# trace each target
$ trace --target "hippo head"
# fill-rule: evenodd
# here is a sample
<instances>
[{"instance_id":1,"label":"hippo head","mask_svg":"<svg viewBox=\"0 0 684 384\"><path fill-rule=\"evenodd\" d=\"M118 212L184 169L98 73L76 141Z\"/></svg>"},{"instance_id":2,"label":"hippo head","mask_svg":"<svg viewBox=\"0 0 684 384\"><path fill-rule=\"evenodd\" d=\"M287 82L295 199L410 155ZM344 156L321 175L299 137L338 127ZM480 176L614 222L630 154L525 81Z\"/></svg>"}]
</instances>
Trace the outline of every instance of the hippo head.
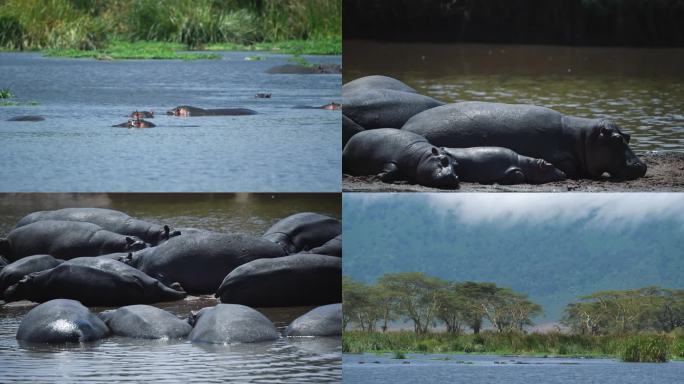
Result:
<instances>
[{"instance_id":1,"label":"hippo head","mask_svg":"<svg viewBox=\"0 0 684 384\"><path fill-rule=\"evenodd\" d=\"M156 239L156 243L152 245L157 245L162 242L167 240L173 237L181 235L181 232L176 230L172 231L171 231L169 226L168 225L164 225L162 229L155 235Z\"/></svg>"},{"instance_id":2,"label":"hippo head","mask_svg":"<svg viewBox=\"0 0 684 384\"><path fill-rule=\"evenodd\" d=\"M566 180L567 178L566 174L552 164L540 158L536 158L531 160L530 164L531 168L530 172L526 176L527 181L534 184L538 184Z\"/></svg>"},{"instance_id":3,"label":"hippo head","mask_svg":"<svg viewBox=\"0 0 684 384\"><path fill-rule=\"evenodd\" d=\"M328 110L340 110L341 108L341 104L334 102L327 104L320 107L321 109Z\"/></svg>"},{"instance_id":4,"label":"hippo head","mask_svg":"<svg viewBox=\"0 0 684 384\"><path fill-rule=\"evenodd\" d=\"M432 147L430 152L420 161L417 168L416 177L418 183L422 185L431 186L439 188L450 189L457 188L459 184L459 180L454 169L457 165L455 159L446 153L444 148L439 149Z\"/></svg>"},{"instance_id":5,"label":"hippo head","mask_svg":"<svg viewBox=\"0 0 684 384\"><path fill-rule=\"evenodd\" d=\"M135 252L147 247L146 243L141 240L132 237L126 236L125 239L126 243L124 247L123 252Z\"/></svg>"},{"instance_id":6,"label":"hippo head","mask_svg":"<svg viewBox=\"0 0 684 384\"><path fill-rule=\"evenodd\" d=\"M5 289L5 291L0 293L5 302L10 302L17 301L25 299L27 294L30 290L36 278L37 274L42 272L36 272L24 276L21 280Z\"/></svg>"},{"instance_id":7,"label":"hippo head","mask_svg":"<svg viewBox=\"0 0 684 384\"><path fill-rule=\"evenodd\" d=\"M630 134L622 133L615 123L608 120L600 120L592 127L588 140L586 151L586 166L589 176L594 177L599 177L605 172L609 173L611 177L630 180L642 177L646 173L647 167L632 151L629 146Z\"/></svg>"},{"instance_id":8,"label":"hippo head","mask_svg":"<svg viewBox=\"0 0 684 384\"><path fill-rule=\"evenodd\" d=\"M166 112L167 115L180 116L190 116L190 110L188 107L184 106L179 106L177 107L172 109Z\"/></svg>"}]
</instances>

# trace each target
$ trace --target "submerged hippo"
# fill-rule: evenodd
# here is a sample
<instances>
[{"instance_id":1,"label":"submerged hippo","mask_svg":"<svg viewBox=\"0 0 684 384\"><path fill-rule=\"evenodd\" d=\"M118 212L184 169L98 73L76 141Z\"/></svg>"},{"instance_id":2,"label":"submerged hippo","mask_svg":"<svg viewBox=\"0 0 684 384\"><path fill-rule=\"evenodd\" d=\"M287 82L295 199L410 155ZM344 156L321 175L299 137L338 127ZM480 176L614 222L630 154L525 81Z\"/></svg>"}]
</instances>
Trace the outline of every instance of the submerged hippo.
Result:
<instances>
[{"instance_id":1,"label":"submerged hippo","mask_svg":"<svg viewBox=\"0 0 684 384\"><path fill-rule=\"evenodd\" d=\"M333 102L331 103L320 106L312 106L298 105L292 108L297 109L313 109L334 110L340 110L341 108L341 104Z\"/></svg>"},{"instance_id":2,"label":"submerged hippo","mask_svg":"<svg viewBox=\"0 0 684 384\"><path fill-rule=\"evenodd\" d=\"M255 98L268 98L270 99L272 95L271 93L264 92L260 92L255 95Z\"/></svg>"},{"instance_id":3,"label":"submerged hippo","mask_svg":"<svg viewBox=\"0 0 684 384\"><path fill-rule=\"evenodd\" d=\"M318 247L310 249L307 253L309 253L325 255L341 257L342 255L342 236L341 234L330 240L324 244Z\"/></svg>"},{"instance_id":4,"label":"submerged hippo","mask_svg":"<svg viewBox=\"0 0 684 384\"><path fill-rule=\"evenodd\" d=\"M118 252L133 252L145 248L146 244L142 241L135 238L108 231L95 224L84 222L49 220L41 220L12 230L5 239L0 239L0 253L8 257L12 260L17 260L23 257L39 254L48 254L60 259L69 259L84 256L95 256Z\"/></svg>"},{"instance_id":5,"label":"submerged hippo","mask_svg":"<svg viewBox=\"0 0 684 384\"><path fill-rule=\"evenodd\" d=\"M342 303L331 304L318 307L295 319L287 328L284 332L285 336L336 336L342 334Z\"/></svg>"},{"instance_id":6,"label":"submerged hippo","mask_svg":"<svg viewBox=\"0 0 684 384\"><path fill-rule=\"evenodd\" d=\"M227 344L238 343L250 343L275 340L279 337L276 328L272 322L258 311L243 305L229 304L219 304L213 307L203 308L188 319L193 328L189 336L190 342L197 343Z\"/></svg>"},{"instance_id":7,"label":"submerged hippo","mask_svg":"<svg viewBox=\"0 0 684 384\"><path fill-rule=\"evenodd\" d=\"M410 132L389 128L364 131L357 134L350 139L343 151L343 171L348 174L359 176L366 175L377 175L382 181L390 183L396 180L406 180L426 186L449 189L457 188L459 180L454 169L457 165L450 156L445 153L443 148L438 148L429 143L424 137Z\"/></svg>"},{"instance_id":8,"label":"submerged hippo","mask_svg":"<svg viewBox=\"0 0 684 384\"><path fill-rule=\"evenodd\" d=\"M15 284L25 276L31 273L47 270L55 267L64 262L64 260L56 259L49 255L32 255L16 261L8 265L0 271L0 299L2 298L4 290L10 286Z\"/></svg>"},{"instance_id":9,"label":"submerged hippo","mask_svg":"<svg viewBox=\"0 0 684 384\"><path fill-rule=\"evenodd\" d=\"M321 214L310 212L301 212L287 217L278 221L267 230L262 237L275 243L281 245L288 254L303 251L307 251L313 248L321 246L331 239L341 234L342 228L340 220Z\"/></svg>"},{"instance_id":10,"label":"submerged hippo","mask_svg":"<svg viewBox=\"0 0 684 384\"><path fill-rule=\"evenodd\" d=\"M342 261L340 257L310 254L297 254L273 259L259 259L240 266L225 277L215 296L220 298L221 302L241 304L256 307L275 307L317 305L341 302Z\"/></svg>"},{"instance_id":11,"label":"submerged hippo","mask_svg":"<svg viewBox=\"0 0 684 384\"><path fill-rule=\"evenodd\" d=\"M120 124L112 125L112 127L134 128L148 128L155 127L156 125L148 121L144 120L140 118L136 118L134 119L130 119L126 122Z\"/></svg>"},{"instance_id":12,"label":"submerged hippo","mask_svg":"<svg viewBox=\"0 0 684 384\"><path fill-rule=\"evenodd\" d=\"M337 64L324 64L304 65L290 64L281 65L275 66L266 71L266 73L271 74L341 74L341 65Z\"/></svg>"},{"instance_id":13,"label":"submerged hippo","mask_svg":"<svg viewBox=\"0 0 684 384\"><path fill-rule=\"evenodd\" d=\"M542 159L537 159L519 155L510 149L499 147L473 147L471 148L444 148L445 152L454 158L458 165L458 176L461 181L488 184L496 183L501 184L518 184L523 183L538 184L566 180L565 174L550 163Z\"/></svg>"},{"instance_id":14,"label":"submerged hippo","mask_svg":"<svg viewBox=\"0 0 684 384\"><path fill-rule=\"evenodd\" d=\"M87 222L95 224L106 230L114 232L119 234L137 237L150 244L156 245L172 237L180 235L180 231L173 231L166 225L162 226L141 220L135 219L123 212L109 209L97 208L65 208L51 211L40 211L31 213L19 220L15 227L16 228L35 222L45 220L61 220L68 221Z\"/></svg>"},{"instance_id":15,"label":"submerged hippo","mask_svg":"<svg viewBox=\"0 0 684 384\"><path fill-rule=\"evenodd\" d=\"M7 119L7 121L26 122L33 122L44 121L45 119L44 117L35 115L27 115L23 116L18 116Z\"/></svg>"},{"instance_id":16,"label":"submerged hippo","mask_svg":"<svg viewBox=\"0 0 684 384\"><path fill-rule=\"evenodd\" d=\"M279 257L285 255L284 251L279 245L267 240L249 235L235 234L225 234L208 231L200 231L175 237L157 246L135 253L128 263L139 270L168 284L178 282L189 294L205 294L214 293L225 276L238 266L256 259Z\"/></svg>"},{"instance_id":17,"label":"submerged hippo","mask_svg":"<svg viewBox=\"0 0 684 384\"><path fill-rule=\"evenodd\" d=\"M253 110L245 108L234 108L212 109L205 109L189 106L178 106L166 112L167 115L180 116L228 116L251 115L257 114L257 112Z\"/></svg>"},{"instance_id":18,"label":"submerged hippo","mask_svg":"<svg viewBox=\"0 0 684 384\"><path fill-rule=\"evenodd\" d=\"M342 146L343 150L349 140L355 135L360 132L364 131L364 128L359 125L349 118L343 114L342 119Z\"/></svg>"},{"instance_id":19,"label":"submerged hippo","mask_svg":"<svg viewBox=\"0 0 684 384\"><path fill-rule=\"evenodd\" d=\"M633 179L644 176L647 166L637 158L628 145L630 137L609 120L565 116L553 110L539 106L480 102L464 102L442 106L425 111L411 118L401 129L423 135L432 145L460 148L483 146L496 146L508 148L522 155L546 160L562 171L570 178L598 178L607 172L614 178L625 179Z\"/></svg>"},{"instance_id":20,"label":"submerged hippo","mask_svg":"<svg viewBox=\"0 0 684 384\"><path fill-rule=\"evenodd\" d=\"M55 299L37 306L29 311L22 321L16 335L17 340L24 342L39 343L50 343L85 342L98 340L108 336L110 332L104 322L77 301L65 299Z\"/></svg>"},{"instance_id":21,"label":"submerged hippo","mask_svg":"<svg viewBox=\"0 0 684 384\"><path fill-rule=\"evenodd\" d=\"M130 266L115 260L102 258L83 257L67 261L51 269L26 275L22 280L6 289L4 295L7 302L16 301L25 299L37 302L43 302L57 298L65 298L77 300L87 306L117 306L135 304L142 304L185 299L186 294L178 284L174 284L173 288L166 286L157 280Z\"/></svg>"},{"instance_id":22,"label":"submerged hippo","mask_svg":"<svg viewBox=\"0 0 684 384\"><path fill-rule=\"evenodd\" d=\"M180 319L176 316L164 310L148 305L144 305L140 304L121 307L115 310L109 310L99 313L98 317L104 321L114 335L133 338L152 339L176 339L185 337L191 332L192 326L186 321Z\"/></svg>"},{"instance_id":23,"label":"submerged hippo","mask_svg":"<svg viewBox=\"0 0 684 384\"><path fill-rule=\"evenodd\" d=\"M154 118L154 112L152 111L135 111L128 117L130 117L133 119Z\"/></svg>"}]
</instances>

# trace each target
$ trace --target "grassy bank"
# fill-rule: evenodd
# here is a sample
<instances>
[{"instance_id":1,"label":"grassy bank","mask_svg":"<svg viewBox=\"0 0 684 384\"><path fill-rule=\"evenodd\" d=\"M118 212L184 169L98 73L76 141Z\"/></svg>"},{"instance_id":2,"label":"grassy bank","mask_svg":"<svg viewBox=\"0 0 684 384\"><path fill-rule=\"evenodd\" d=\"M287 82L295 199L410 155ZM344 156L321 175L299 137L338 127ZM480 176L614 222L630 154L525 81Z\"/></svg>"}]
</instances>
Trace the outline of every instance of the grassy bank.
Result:
<instances>
[{"instance_id":1,"label":"grassy bank","mask_svg":"<svg viewBox=\"0 0 684 384\"><path fill-rule=\"evenodd\" d=\"M503 333L486 331L479 334L463 334L431 333L420 335L407 331L400 331L383 333L371 332L348 331L343 334L342 343L343 353L471 353L505 355L555 356L578 357L612 357L630 361L663 361L669 359L684 359L684 335L641 335L607 336L573 335L553 332L542 334L535 333L529 334L514 332Z\"/></svg>"},{"instance_id":2,"label":"grassy bank","mask_svg":"<svg viewBox=\"0 0 684 384\"><path fill-rule=\"evenodd\" d=\"M9 106L32 105L38 105L38 102L34 101L18 101L15 95L10 89L4 88L0 90L0 106Z\"/></svg>"},{"instance_id":3,"label":"grassy bank","mask_svg":"<svg viewBox=\"0 0 684 384\"><path fill-rule=\"evenodd\" d=\"M341 0L91 0L0 0L0 50L46 50L51 55L74 57L117 58L168 58L183 59L214 58L212 55L176 54L176 50L209 49L237 49L271 51L296 54L341 54Z\"/></svg>"}]
</instances>

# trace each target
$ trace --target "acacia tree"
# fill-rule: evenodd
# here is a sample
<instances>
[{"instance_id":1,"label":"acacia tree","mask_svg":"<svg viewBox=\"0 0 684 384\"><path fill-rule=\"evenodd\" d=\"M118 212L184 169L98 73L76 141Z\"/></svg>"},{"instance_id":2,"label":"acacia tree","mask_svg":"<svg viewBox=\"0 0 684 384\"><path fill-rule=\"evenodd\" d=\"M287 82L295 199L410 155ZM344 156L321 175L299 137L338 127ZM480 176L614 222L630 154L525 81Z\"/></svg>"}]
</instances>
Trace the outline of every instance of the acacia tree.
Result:
<instances>
[{"instance_id":1,"label":"acacia tree","mask_svg":"<svg viewBox=\"0 0 684 384\"><path fill-rule=\"evenodd\" d=\"M427 276L422 273L416 272L388 274L381 277L378 282L379 286L383 287L395 300L398 313L412 321L414 325L414 331L420 334L427 333L429 326L432 322L438 308L437 298L438 292L446 283L440 279Z\"/></svg>"},{"instance_id":2,"label":"acacia tree","mask_svg":"<svg viewBox=\"0 0 684 384\"><path fill-rule=\"evenodd\" d=\"M376 306L370 293L371 289L368 285L358 282L347 276L343 276L343 283L342 291L343 301L343 331L347 327L349 323L355 323L364 331L370 332L374 331L376 323L380 317L381 313Z\"/></svg>"},{"instance_id":3,"label":"acacia tree","mask_svg":"<svg viewBox=\"0 0 684 384\"><path fill-rule=\"evenodd\" d=\"M439 290L436 297L437 301L437 311L436 315L445 325L448 333L460 333L462 330L462 326L465 321L465 314L467 310L467 299L460 294L457 289L457 284L453 283L449 283Z\"/></svg>"}]
</instances>

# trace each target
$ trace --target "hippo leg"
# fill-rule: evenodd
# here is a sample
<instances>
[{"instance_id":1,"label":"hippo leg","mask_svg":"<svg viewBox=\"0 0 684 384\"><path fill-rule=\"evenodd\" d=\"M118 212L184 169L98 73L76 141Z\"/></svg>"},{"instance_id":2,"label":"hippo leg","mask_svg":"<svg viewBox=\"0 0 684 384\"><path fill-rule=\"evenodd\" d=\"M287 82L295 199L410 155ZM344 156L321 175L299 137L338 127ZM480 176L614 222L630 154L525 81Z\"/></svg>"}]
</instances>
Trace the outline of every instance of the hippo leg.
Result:
<instances>
[{"instance_id":1,"label":"hippo leg","mask_svg":"<svg viewBox=\"0 0 684 384\"><path fill-rule=\"evenodd\" d=\"M399 169L395 163L388 163L383 166L383 171L377 175L380 179L382 181L386 183L391 183L399 178Z\"/></svg>"},{"instance_id":2,"label":"hippo leg","mask_svg":"<svg viewBox=\"0 0 684 384\"><path fill-rule=\"evenodd\" d=\"M506 170L505 174L501 180L500 179L500 184L509 185L516 184L520 184L525 182L525 176L521 169L517 166L513 166Z\"/></svg>"}]
</instances>

